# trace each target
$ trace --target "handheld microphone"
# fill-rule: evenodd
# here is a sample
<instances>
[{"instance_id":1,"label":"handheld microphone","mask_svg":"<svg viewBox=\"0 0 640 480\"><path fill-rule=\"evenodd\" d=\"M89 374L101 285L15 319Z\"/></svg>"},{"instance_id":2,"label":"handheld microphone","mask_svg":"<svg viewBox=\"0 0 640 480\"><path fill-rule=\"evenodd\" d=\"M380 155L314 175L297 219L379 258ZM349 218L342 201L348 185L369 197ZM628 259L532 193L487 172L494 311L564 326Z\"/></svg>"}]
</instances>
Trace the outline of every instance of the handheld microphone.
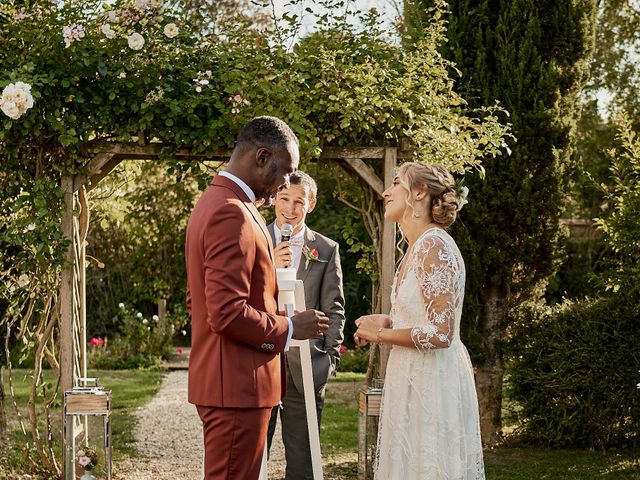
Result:
<instances>
[{"instance_id":1,"label":"handheld microphone","mask_svg":"<svg viewBox=\"0 0 640 480\"><path fill-rule=\"evenodd\" d=\"M293 226L287 223L286 223L284 224L283 224L280 230L281 233L280 238L280 242L286 242L290 241L293 231Z\"/></svg>"},{"instance_id":2,"label":"handheld microphone","mask_svg":"<svg viewBox=\"0 0 640 480\"><path fill-rule=\"evenodd\" d=\"M286 223L284 224L283 224L280 230L281 233L280 238L280 242L286 242L290 241L293 231L293 226L287 223Z\"/></svg>"}]
</instances>

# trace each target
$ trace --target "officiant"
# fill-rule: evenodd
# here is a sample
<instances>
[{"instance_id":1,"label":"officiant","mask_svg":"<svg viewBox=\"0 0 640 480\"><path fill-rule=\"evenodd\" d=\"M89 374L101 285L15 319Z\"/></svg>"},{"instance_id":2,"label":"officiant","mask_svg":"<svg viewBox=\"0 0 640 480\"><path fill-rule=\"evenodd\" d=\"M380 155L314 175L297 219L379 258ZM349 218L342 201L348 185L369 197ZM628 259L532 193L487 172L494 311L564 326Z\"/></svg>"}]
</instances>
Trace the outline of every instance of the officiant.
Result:
<instances>
[{"instance_id":1,"label":"officiant","mask_svg":"<svg viewBox=\"0 0 640 480\"><path fill-rule=\"evenodd\" d=\"M345 319L343 286L338 243L310 229L305 223L307 214L312 213L317 201L317 185L313 178L304 172L296 171L289 176L289 187L279 191L275 201L275 220L268 228L275 246L274 259L277 268L297 268L297 278L304 282L306 308L323 311L331 320L330 327L322 337L310 340L310 346L318 423L320 424L324 401L326 383L330 376L334 375L339 361ZM283 442L285 447L286 469L286 480L296 480L313 479L313 474L305 405L299 349L295 348L286 352L287 370L287 390L281 405L274 407L270 420L268 434L268 448L270 448L278 416L281 418ZM286 224L293 226L289 241L282 241L282 228Z\"/></svg>"}]
</instances>

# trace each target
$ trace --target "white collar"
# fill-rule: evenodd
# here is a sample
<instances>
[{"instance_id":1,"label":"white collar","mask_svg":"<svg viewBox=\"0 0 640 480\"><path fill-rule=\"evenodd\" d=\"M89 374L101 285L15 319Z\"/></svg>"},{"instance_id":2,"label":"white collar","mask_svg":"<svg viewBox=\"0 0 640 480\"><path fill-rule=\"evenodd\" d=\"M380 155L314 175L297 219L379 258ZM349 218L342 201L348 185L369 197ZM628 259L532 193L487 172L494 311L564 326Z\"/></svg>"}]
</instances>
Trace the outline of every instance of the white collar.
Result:
<instances>
[{"instance_id":1,"label":"white collar","mask_svg":"<svg viewBox=\"0 0 640 480\"><path fill-rule=\"evenodd\" d=\"M256 202L256 197L254 193L248 185L242 180L236 176L226 171L221 171L217 174L227 178L228 178L241 187L241 188L253 204Z\"/></svg>"}]
</instances>

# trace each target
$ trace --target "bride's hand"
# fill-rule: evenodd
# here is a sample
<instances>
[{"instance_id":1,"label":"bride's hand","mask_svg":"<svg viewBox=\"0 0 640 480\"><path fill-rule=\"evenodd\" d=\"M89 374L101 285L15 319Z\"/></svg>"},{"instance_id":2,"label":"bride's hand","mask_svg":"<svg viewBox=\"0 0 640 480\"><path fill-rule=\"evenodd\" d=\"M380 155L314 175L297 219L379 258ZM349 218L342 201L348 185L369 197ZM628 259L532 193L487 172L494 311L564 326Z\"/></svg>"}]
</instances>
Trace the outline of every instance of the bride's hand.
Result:
<instances>
[{"instance_id":1,"label":"bride's hand","mask_svg":"<svg viewBox=\"0 0 640 480\"><path fill-rule=\"evenodd\" d=\"M356 346L361 347L362 347L366 346L369 342L366 340L360 337L357 332L353 336Z\"/></svg>"},{"instance_id":2,"label":"bride's hand","mask_svg":"<svg viewBox=\"0 0 640 480\"><path fill-rule=\"evenodd\" d=\"M369 326L376 327L376 331L379 328L390 328L392 325L392 321L390 316L385 314L371 314L362 316L355 321L356 326L359 328L362 326Z\"/></svg>"},{"instance_id":3,"label":"bride's hand","mask_svg":"<svg viewBox=\"0 0 640 480\"><path fill-rule=\"evenodd\" d=\"M356 345L361 347L366 345L371 342L375 342L377 337L378 331L382 328L389 328L392 324L391 318L387 315L381 314L364 315L357 319L355 323L358 328L354 336L354 338Z\"/></svg>"}]
</instances>

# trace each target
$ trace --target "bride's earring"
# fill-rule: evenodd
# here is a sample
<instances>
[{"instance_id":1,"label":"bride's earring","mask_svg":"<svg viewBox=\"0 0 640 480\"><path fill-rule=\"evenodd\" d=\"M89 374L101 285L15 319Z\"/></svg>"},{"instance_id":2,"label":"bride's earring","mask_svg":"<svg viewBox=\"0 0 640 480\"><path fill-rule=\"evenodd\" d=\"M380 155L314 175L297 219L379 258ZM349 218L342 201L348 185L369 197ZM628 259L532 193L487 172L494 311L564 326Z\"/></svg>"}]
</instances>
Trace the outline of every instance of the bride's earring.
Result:
<instances>
[{"instance_id":1,"label":"bride's earring","mask_svg":"<svg viewBox=\"0 0 640 480\"><path fill-rule=\"evenodd\" d=\"M416 218L420 218L422 214L422 212L418 212L415 206L413 212L414 210L413 217ZM416 201L420 201L422 197L419 195L416 196Z\"/></svg>"}]
</instances>

